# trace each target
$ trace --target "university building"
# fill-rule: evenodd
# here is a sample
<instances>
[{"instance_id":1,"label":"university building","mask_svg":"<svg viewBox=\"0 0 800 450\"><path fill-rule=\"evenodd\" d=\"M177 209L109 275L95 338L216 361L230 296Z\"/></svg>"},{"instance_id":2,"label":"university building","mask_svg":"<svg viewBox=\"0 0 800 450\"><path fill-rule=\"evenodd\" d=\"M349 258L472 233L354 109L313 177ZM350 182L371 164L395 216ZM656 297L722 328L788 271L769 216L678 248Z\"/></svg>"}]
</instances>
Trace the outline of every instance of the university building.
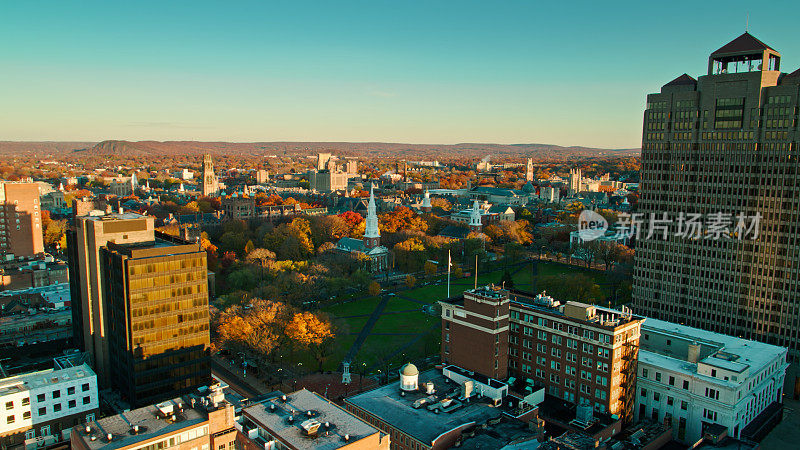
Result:
<instances>
[{"instance_id":1,"label":"university building","mask_svg":"<svg viewBox=\"0 0 800 450\"><path fill-rule=\"evenodd\" d=\"M633 309L646 316L789 348L790 362L800 359L800 298L797 294L800 272L795 256L800 250L800 167L797 160L800 137L798 130L800 70L788 74L781 71L781 53L746 32L709 55L707 73L696 79L684 73L662 87L659 93L649 94L644 114L639 212L661 218L664 213L670 221L667 238L638 239L633 282ZM707 222L712 213L728 218L722 239L708 239L709 225L702 227L699 238L677 236L680 215L700 214ZM740 214L748 218L759 216L757 238L734 232ZM795 395L800 394L800 382L796 382Z\"/></svg>"},{"instance_id":2,"label":"university building","mask_svg":"<svg viewBox=\"0 0 800 450\"><path fill-rule=\"evenodd\" d=\"M591 405L595 411L616 415L627 421L632 416L640 329L643 318L629 313L603 309L577 302L561 303L543 294L535 295L488 286L464 292L461 296L439 302L442 308L442 362L500 380L504 380L530 393L543 386L549 395L580 405Z\"/></svg>"}]
</instances>

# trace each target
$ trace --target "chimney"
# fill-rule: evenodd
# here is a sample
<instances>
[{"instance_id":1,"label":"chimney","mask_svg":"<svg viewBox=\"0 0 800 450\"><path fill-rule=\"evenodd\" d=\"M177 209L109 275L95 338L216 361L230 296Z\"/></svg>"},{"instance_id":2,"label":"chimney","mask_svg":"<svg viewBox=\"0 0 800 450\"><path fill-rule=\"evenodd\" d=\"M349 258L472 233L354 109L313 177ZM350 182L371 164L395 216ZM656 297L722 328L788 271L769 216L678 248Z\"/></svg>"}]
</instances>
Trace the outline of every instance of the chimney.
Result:
<instances>
[{"instance_id":1,"label":"chimney","mask_svg":"<svg viewBox=\"0 0 800 450\"><path fill-rule=\"evenodd\" d=\"M688 349L687 362L695 364L698 362L700 351L700 345L695 341L688 345Z\"/></svg>"}]
</instances>

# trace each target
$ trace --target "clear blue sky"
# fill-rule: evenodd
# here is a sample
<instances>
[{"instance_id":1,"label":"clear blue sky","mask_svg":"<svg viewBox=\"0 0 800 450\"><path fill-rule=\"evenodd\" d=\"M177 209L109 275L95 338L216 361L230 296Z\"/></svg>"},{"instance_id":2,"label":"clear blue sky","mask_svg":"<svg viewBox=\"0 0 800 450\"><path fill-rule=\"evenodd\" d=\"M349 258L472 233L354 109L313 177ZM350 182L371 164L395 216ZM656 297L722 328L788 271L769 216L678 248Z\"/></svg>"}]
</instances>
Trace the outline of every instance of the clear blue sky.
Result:
<instances>
[{"instance_id":1,"label":"clear blue sky","mask_svg":"<svg viewBox=\"0 0 800 450\"><path fill-rule=\"evenodd\" d=\"M487 142L510 143L544 143L609 147L639 147L644 96L685 71L696 77L706 69L707 54L742 33L749 12L750 32L783 53L782 70L793 71L800 65L800 2L774 1L761 8L751 1L585 1L343 1L185 1L0 1L0 140L87 140L120 139L262 141L377 141L423 143Z\"/></svg>"}]
</instances>

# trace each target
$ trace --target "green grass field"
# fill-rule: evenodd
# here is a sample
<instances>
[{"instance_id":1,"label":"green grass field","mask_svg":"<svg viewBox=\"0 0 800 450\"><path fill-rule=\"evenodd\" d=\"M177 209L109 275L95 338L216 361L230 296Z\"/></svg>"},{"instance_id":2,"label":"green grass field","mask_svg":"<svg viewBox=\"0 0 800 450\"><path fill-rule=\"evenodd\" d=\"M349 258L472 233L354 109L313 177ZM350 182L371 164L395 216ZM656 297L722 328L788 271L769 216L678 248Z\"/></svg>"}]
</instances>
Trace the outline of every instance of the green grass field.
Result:
<instances>
[{"instance_id":1,"label":"green grass field","mask_svg":"<svg viewBox=\"0 0 800 450\"><path fill-rule=\"evenodd\" d=\"M417 302L432 304L447 297L446 278L434 281L435 284L397 291L395 296L391 296L383 312L373 328L371 333L414 333L407 335L369 335L355 358L370 365L376 364L383 358L421 337L393 359L398 360L412 360L438 353L439 349L440 331L435 327L440 319L422 311L423 305ZM349 302L325 307L322 311L329 313L337 324L343 324L335 343L336 349L325 365L326 370L335 370L380 301L380 297L368 297ZM539 262L537 278L572 273L582 273L590 277L605 291L605 277L603 273L564 264L549 262ZM531 290L531 265L526 265L521 267L509 267L516 288L522 290ZM456 296L473 287L474 278L451 279L450 296ZM478 286L494 283L499 284L504 272L502 267L492 272L478 275ZM410 311L396 314L384 314L397 311ZM409 297L419 302L410 301Z\"/></svg>"}]
</instances>

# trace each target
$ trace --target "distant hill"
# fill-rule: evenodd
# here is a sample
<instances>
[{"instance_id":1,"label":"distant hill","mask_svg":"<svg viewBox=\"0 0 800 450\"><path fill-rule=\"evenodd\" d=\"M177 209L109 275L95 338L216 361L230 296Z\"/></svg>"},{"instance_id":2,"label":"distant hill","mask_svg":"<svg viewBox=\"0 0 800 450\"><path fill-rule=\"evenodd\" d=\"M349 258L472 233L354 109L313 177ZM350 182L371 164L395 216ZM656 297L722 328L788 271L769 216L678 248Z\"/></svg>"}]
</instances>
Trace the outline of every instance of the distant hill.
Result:
<instances>
[{"instance_id":1,"label":"distant hill","mask_svg":"<svg viewBox=\"0 0 800 450\"><path fill-rule=\"evenodd\" d=\"M72 142L0 142L0 156L25 155L37 154L66 157L113 157L117 158L157 156L187 156L207 153L217 156L227 155L234 156L302 156L322 152L329 152L341 156L364 157L379 157L414 160L425 159L450 160L483 158L489 155L492 160L505 160L531 157L538 161L545 160L567 160L579 158L625 156L639 156L640 149L606 149L583 147L567 147L545 144L501 144L465 143L446 145L388 143L308 142L263 142L245 143L178 141L136 141L108 140L98 143Z\"/></svg>"}]
</instances>

